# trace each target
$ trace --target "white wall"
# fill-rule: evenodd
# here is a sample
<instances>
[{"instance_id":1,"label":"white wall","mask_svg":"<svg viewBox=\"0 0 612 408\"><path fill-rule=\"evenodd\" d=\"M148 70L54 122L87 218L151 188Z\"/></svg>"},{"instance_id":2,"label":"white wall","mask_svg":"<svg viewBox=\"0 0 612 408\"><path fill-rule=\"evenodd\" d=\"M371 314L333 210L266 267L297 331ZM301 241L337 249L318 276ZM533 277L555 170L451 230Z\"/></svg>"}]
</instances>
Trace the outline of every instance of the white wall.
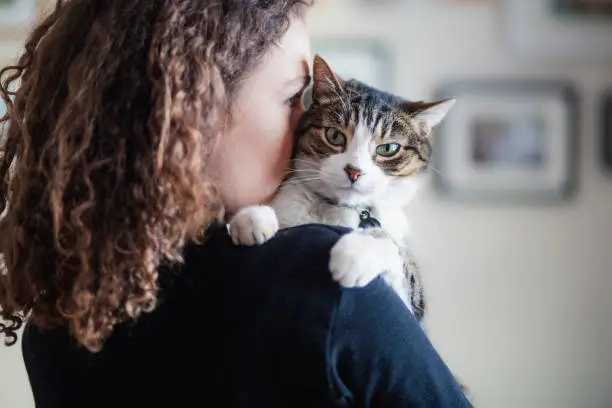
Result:
<instances>
[{"instance_id":1,"label":"white wall","mask_svg":"<svg viewBox=\"0 0 612 408\"><path fill-rule=\"evenodd\" d=\"M581 135L579 194L574 201L561 206L533 208L471 206L442 202L426 190L409 209L415 229L417 251L422 261L430 302L428 328L432 341L457 375L471 388L477 408L602 408L610 406L612 398L612 297L608 294L612 286L612 178L603 174L597 161L596 97L604 84L612 85L612 63L557 63L527 62L510 55L504 46L498 7L494 0L481 2L434 0L388 0L397 5L375 10L358 8L355 0L337 0L350 6L333 6L334 0L321 0L321 4L311 15L309 25L314 36L374 36L387 41L395 55L395 92L410 98L428 98L438 82L449 78L485 76L489 77L560 76L575 80L581 89L583 116ZM27 408L33 406L19 348L0 348L0 408ZM15 55L15 45L0 45L0 63Z\"/></svg>"},{"instance_id":2,"label":"white wall","mask_svg":"<svg viewBox=\"0 0 612 408\"><path fill-rule=\"evenodd\" d=\"M576 81L581 93L583 116L580 138L579 192L575 200L563 205L549 207L464 205L441 201L428 189L408 208L414 225L417 253L422 260L430 302L428 328L432 341L457 375L471 388L476 406L490 408L603 408L612 405L612 177L604 175L598 162L597 95L604 85L612 86L612 60L604 64L585 61L569 63L526 61L511 54L505 45L500 7L496 1L407 0L386 1L387 6L358 9L356 0L345 0L338 5L325 4L310 17L311 32L317 38L340 36L361 37L374 36L387 42L396 59L394 92L413 99L429 99L435 86L449 78L506 77L561 77Z\"/></svg>"}]
</instances>

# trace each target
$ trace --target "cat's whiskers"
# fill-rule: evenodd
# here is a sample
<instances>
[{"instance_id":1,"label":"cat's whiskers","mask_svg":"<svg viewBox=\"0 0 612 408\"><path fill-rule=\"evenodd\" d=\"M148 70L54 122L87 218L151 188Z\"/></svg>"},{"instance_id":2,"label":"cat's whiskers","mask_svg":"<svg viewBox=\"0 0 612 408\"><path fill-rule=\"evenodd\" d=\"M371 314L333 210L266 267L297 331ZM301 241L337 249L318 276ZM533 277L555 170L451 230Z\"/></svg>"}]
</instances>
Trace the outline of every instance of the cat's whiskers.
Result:
<instances>
[{"instance_id":1,"label":"cat's whiskers","mask_svg":"<svg viewBox=\"0 0 612 408\"><path fill-rule=\"evenodd\" d=\"M332 175L335 173L333 171L327 170L321 168L309 173L307 172L296 175L298 177L311 175L315 175L320 178Z\"/></svg>"},{"instance_id":2,"label":"cat's whiskers","mask_svg":"<svg viewBox=\"0 0 612 408\"><path fill-rule=\"evenodd\" d=\"M311 164L319 164L316 161L312 160L310 160L304 159L300 157L296 157L291 160L303 162Z\"/></svg>"},{"instance_id":3,"label":"cat's whiskers","mask_svg":"<svg viewBox=\"0 0 612 408\"><path fill-rule=\"evenodd\" d=\"M444 176L444 175L441 171L430 165L429 166L428 164L427 169L430 169L438 174L442 176Z\"/></svg>"},{"instance_id":4,"label":"cat's whiskers","mask_svg":"<svg viewBox=\"0 0 612 408\"><path fill-rule=\"evenodd\" d=\"M314 175L310 176L297 176L291 180L298 181L308 181L315 180L319 180L322 178L318 175Z\"/></svg>"},{"instance_id":5,"label":"cat's whiskers","mask_svg":"<svg viewBox=\"0 0 612 408\"><path fill-rule=\"evenodd\" d=\"M319 171L315 169L292 169L294 170L290 170L286 173L290 174L299 173L318 173Z\"/></svg>"},{"instance_id":6,"label":"cat's whiskers","mask_svg":"<svg viewBox=\"0 0 612 408\"><path fill-rule=\"evenodd\" d=\"M301 181L304 181L306 177L314 178L314 179L318 180L333 178L335 177L335 173L331 170L323 168L321 168L321 163L310 160L299 158L294 158L295 161L305 163L313 168L299 169L296 168L288 170L286 174L291 178L288 179L294 183Z\"/></svg>"},{"instance_id":7,"label":"cat's whiskers","mask_svg":"<svg viewBox=\"0 0 612 408\"><path fill-rule=\"evenodd\" d=\"M294 158L293 161L303 163L317 168L321 165L317 162L312 160L308 160L300 158Z\"/></svg>"},{"instance_id":8,"label":"cat's whiskers","mask_svg":"<svg viewBox=\"0 0 612 408\"><path fill-rule=\"evenodd\" d=\"M288 180L283 184L287 185L302 184L315 181L321 181L321 177L312 177L308 178L296 178Z\"/></svg>"},{"instance_id":9,"label":"cat's whiskers","mask_svg":"<svg viewBox=\"0 0 612 408\"><path fill-rule=\"evenodd\" d=\"M318 173L317 170L313 169L300 169L290 168L286 170L285 169L284 176L285 178L289 178L299 173L300 174L314 174Z\"/></svg>"},{"instance_id":10,"label":"cat's whiskers","mask_svg":"<svg viewBox=\"0 0 612 408\"><path fill-rule=\"evenodd\" d=\"M285 178L285 179L278 183L275 189L276 190L280 189L282 185L290 185L301 184L310 182L315 181L321 181L321 178L316 171L317 175L313 174L309 176L305 176L295 175L292 177Z\"/></svg>"},{"instance_id":11,"label":"cat's whiskers","mask_svg":"<svg viewBox=\"0 0 612 408\"><path fill-rule=\"evenodd\" d=\"M297 171L288 174L289 178L293 179L301 177L311 177L320 176L320 173L317 171L307 171L299 172L301 171Z\"/></svg>"}]
</instances>

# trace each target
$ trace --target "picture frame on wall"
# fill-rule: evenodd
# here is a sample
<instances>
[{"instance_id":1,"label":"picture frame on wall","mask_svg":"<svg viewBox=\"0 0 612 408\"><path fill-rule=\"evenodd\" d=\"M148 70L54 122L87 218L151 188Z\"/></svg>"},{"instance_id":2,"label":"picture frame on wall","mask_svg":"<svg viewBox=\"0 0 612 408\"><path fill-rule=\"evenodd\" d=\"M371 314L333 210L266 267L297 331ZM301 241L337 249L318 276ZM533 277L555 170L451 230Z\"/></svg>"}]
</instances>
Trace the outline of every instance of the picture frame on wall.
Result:
<instances>
[{"instance_id":1,"label":"picture frame on wall","mask_svg":"<svg viewBox=\"0 0 612 408\"><path fill-rule=\"evenodd\" d=\"M607 170L612 172L612 89L611 89L604 93L601 99L601 149L602 155L601 155L604 166Z\"/></svg>"},{"instance_id":2,"label":"picture frame on wall","mask_svg":"<svg viewBox=\"0 0 612 408\"><path fill-rule=\"evenodd\" d=\"M568 16L585 16L599 18L599 17L608 18L608 19L612 17L612 0L554 0L554 6L559 13Z\"/></svg>"},{"instance_id":3,"label":"picture frame on wall","mask_svg":"<svg viewBox=\"0 0 612 408\"><path fill-rule=\"evenodd\" d=\"M513 52L521 56L540 60L544 59L555 60L570 60L579 61L584 59L606 61L612 56L612 14L599 11L595 12L593 8L595 3L599 3L598 10L609 10L609 0L501 0L504 36L508 45Z\"/></svg>"},{"instance_id":4,"label":"picture frame on wall","mask_svg":"<svg viewBox=\"0 0 612 408\"><path fill-rule=\"evenodd\" d=\"M562 201L569 199L575 192L577 185L578 96L572 84L563 81L539 80L482 80L454 82L444 85L437 92L436 99L456 98L457 103L438 127L433 137L433 187L438 194L447 198L465 201L487 201L523 203Z\"/></svg>"}]
</instances>

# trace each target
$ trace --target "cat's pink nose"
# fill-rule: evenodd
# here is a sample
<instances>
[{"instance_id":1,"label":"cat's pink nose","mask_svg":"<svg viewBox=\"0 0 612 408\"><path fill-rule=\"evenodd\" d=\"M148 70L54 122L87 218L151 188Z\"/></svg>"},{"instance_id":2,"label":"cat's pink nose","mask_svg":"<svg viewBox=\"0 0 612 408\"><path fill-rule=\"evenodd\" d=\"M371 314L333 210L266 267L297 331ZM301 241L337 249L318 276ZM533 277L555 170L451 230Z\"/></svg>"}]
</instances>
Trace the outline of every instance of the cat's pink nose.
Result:
<instances>
[{"instance_id":1,"label":"cat's pink nose","mask_svg":"<svg viewBox=\"0 0 612 408\"><path fill-rule=\"evenodd\" d=\"M344 169L349 179L352 183L354 183L358 180L361 175L361 170L350 165L346 165Z\"/></svg>"}]
</instances>

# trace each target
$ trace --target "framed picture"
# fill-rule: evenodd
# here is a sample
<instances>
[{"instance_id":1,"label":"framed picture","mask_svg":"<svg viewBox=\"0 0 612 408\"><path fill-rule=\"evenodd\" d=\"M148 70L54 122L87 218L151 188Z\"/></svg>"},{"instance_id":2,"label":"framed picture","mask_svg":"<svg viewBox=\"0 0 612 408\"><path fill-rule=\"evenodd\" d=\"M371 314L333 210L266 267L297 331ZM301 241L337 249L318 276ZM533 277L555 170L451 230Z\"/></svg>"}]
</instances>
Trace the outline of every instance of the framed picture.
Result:
<instances>
[{"instance_id":1,"label":"framed picture","mask_svg":"<svg viewBox=\"0 0 612 408\"><path fill-rule=\"evenodd\" d=\"M0 40L18 35L24 32L29 28L36 18L38 10L39 2L38 0L0 0Z\"/></svg>"},{"instance_id":2,"label":"framed picture","mask_svg":"<svg viewBox=\"0 0 612 408\"><path fill-rule=\"evenodd\" d=\"M448 84L439 90L437 98L456 97L457 103L439 126L433 137L433 184L436 191L447 197L463 200L492 200L506 202L525 202L560 201L571 197L576 187L578 115L578 97L571 84L557 81L520 81L516 80L494 81L479 81L459 82Z\"/></svg>"},{"instance_id":3,"label":"framed picture","mask_svg":"<svg viewBox=\"0 0 612 408\"><path fill-rule=\"evenodd\" d=\"M608 170L612 171L612 90L610 90L604 94L602 98L601 109L601 116L602 142L601 146L603 163Z\"/></svg>"},{"instance_id":4,"label":"framed picture","mask_svg":"<svg viewBox=\"0 0 612 408\"><path fill-rule=\"evenodd\" d=\"M581 61L585 59L605 61L612 57L612 14L608 11L612 10L612 0L502 0L502 14L504 18L504 35L511 49L522 56L540 59L560 59Z\"/></svg>"},{"instance_id":5,"label":"framed picture","mask_svg":"<svg viewBox=\"0 0 612 408\"><path fill-rule=\"evenodd\" d=\"M554 5L559 13L568 15L569 16L590 16L595 17L604 16L604 18L610 18L612 15L612 0L554 0Z\"/></svg>"}]
</instances>

